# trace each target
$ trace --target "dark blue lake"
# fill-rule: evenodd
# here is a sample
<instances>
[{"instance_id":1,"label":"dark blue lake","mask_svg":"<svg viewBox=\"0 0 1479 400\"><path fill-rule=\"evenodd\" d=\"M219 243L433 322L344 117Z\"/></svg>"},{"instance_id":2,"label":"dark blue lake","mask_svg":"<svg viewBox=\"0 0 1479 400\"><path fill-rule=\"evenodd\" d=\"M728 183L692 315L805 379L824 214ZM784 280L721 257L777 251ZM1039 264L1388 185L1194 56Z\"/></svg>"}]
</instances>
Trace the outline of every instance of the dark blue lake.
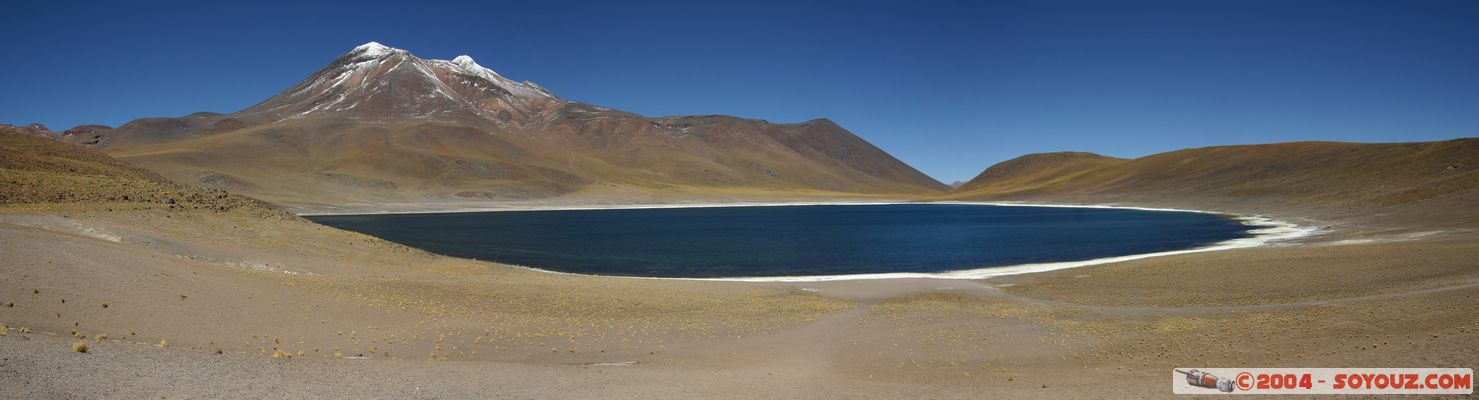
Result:
<instances>
[{"instance_id":1,"label":"dark blue lake","mask_svg":"<svg viewBox=\"0 0 1479 400\"><path fill-rule=\"evenodd\" d=\"M1197 248L1232 239L1248 237L1251 228L1225 216L1196 213L1116 209L1025 207L946 204L896 204L533 211L423 214L313 216L307 218L326 225L360 232L441 254L573 273L655 277L745 277L831 275L901 272L938 272L1033 263L1073 261Z\"/></svg>"}]
</instances>

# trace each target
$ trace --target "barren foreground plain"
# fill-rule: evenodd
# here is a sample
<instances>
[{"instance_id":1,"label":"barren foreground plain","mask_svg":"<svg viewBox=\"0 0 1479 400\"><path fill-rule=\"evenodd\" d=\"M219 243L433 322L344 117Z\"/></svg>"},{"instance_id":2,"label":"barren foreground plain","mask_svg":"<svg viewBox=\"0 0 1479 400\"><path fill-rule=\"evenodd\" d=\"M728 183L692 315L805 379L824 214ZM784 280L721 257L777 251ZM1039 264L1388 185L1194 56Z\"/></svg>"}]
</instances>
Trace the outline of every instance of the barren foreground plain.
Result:
<instances>
[{"instance_id":1,"label":"barren foreground plain","mask_svg":"<svg viewBox=\"0 0 1479 400\"><path fill-rule=\"evenodd\" d=\"M1479 163L1473 140L1445 142L1451 159L1385 171L1460 176L1441 192L1369 199L1398 182L1375 169L1325 172L1365 177L1345 183L1339 204L1253 182L1204 196L1171 197L1043 189L1027 194L993 192L989 181L967 186L951 200L1089 202L1193 208L1266 215L1324 229L1298 244L1177 255L987 280L906 279L792 283L659 280L559 275L430 254L367 236L316 225L271 206L221 191L184 186L95 152L17 131L0 132L0 249L0 398L626 398L1170 398L1169 370L1174 367L1474 367L1479 354L1479 231L1473 207ZM1103 182L1145 182L1143 173L1117 172ZM1097 170L1126 164L1112 160L1059 171Z\"/></svg>"}]
</instances>

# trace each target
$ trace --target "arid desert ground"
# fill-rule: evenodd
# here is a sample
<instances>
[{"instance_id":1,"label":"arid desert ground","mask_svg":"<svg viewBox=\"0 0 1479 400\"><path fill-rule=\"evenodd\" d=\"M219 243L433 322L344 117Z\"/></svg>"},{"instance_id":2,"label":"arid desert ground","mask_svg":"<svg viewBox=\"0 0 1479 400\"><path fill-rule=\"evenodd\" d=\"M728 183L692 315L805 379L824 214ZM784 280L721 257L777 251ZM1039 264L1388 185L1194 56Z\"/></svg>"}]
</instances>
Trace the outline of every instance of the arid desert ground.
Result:
<instances>
[{"instance_id":1,"label":"arid desert ground","mask_svg":"<svg viewBox=\"0 0 1479 400\"><path fill-rule=\"evenodd\" d=\"M1469 207L1382 207L1381 215L1268 202L1257 207L1260 214L1323 229L1319 235L1274 246L1188 254L982 280L905 279L783 283L662 280L564 275L434 255L370 237L317 225L276 208L223 192L182 186L93 152L6 131L0 221L0 398L1144 398L1171 397L1168 373L1172 367L1473 367L1479 358L1479 228ZM1204 209L1233 212L1226 203L1206 202ZM1150 201L1122 200L1121 205L1161 205Z\"/></svg>"}]
</instances>

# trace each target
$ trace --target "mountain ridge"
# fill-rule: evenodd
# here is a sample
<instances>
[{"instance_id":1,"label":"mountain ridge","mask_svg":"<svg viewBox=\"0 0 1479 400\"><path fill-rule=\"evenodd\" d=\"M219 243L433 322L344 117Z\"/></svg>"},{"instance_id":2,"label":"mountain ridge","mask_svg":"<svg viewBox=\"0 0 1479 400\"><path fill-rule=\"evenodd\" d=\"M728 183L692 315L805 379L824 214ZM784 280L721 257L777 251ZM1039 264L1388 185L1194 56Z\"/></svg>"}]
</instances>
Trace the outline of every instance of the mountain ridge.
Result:
<instances>
[{"instance_id":1,"label":"mountain ridge","mask_svg":"<svg viewBox=\"0 0 1479 400\"><path fill-rule=\"evenodd\" d=\"M1120 204L1209 210L1245 214L1271 213L1304 216L1312 219L1362 221L1378 225L1388 221L1434 218L1433 226L1463 226L1479 224L1479 137L1443 141L1396 143L1301 142L1203 147L1178 150L1132 159L1118 159L1087 153L1053 153L1028 155L993 165L961 188L926 199L947 200L1041 202L1092 204ZM1473 212L1456 217L1451 213L1435 213L1430 210L1465 210Z\"/></svg>"},{"instance_id":2,"label":"mountain ridge","mask_svg":"<svg viewBox=\"0 0 1479 400\"><path fill-rule=\"evenodd\" d=\"M535 83L509 80L464 55L450 60L421 59L406 51L371 42L341 54L309 77L263 101L231 114L197 113L175 118L141 118L114 128L92 125L60 133L58 139L91 147L185 183L223 188L305 210L326 205L479 201L523 201L567 197L601 201L763 200L768 198L907 197L943 192L946 187L824 117L789 125L723 115L650 117L560 98Z\"/></svg>"}]
</instances>

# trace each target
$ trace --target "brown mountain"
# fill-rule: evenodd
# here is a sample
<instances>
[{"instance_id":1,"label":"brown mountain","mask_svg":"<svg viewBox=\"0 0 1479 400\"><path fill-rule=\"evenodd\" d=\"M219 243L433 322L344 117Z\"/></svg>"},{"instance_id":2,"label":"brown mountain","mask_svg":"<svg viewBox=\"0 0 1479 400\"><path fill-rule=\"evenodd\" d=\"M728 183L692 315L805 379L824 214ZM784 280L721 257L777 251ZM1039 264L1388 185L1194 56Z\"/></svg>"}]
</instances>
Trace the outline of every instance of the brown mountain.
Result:
<instances>
[{"instance_id":1,"label":"brown mountain","mask_svg":"<svg viewBox=\"0 0 1479 400\"><path fill-rule=\"evenodd\" d=\"M1378 222L1400 217L1432 217L1439 226L1479 223L1479 138L1436 142L1371 144L1326 142L1306 142L1212 147L1181 150L1127 160L1086 153L1054 153L1029 155L994 165L960 188L932 198L946 200L1023 201L1074 203L1115 203L1215 210L1246 213L1267 213Z\"/></svg>"},{"instance_id":2,"label":"brown mountain","mask_svg":"<svg viewBox=\"0 0 1479 400\"><path fill-rule=\"evenodd\" d=\"M649 201L711 199L835 198L841 196L910 196L937 193L946 187L825 118L791 125L724 116L648 117L559 98L534 83L509 80L462 55L450 61L421 59L405 51L370 43L346 53L300 83L259 104L232 114L198 113L176 118L144 118L113 128L92 125L75 128L59 136L66 141L87 145L180 181L228 189L301 209L340 207L371 209L390 203L448 203L564 198L580 201Z\"/></svg>"}]
</instances>

